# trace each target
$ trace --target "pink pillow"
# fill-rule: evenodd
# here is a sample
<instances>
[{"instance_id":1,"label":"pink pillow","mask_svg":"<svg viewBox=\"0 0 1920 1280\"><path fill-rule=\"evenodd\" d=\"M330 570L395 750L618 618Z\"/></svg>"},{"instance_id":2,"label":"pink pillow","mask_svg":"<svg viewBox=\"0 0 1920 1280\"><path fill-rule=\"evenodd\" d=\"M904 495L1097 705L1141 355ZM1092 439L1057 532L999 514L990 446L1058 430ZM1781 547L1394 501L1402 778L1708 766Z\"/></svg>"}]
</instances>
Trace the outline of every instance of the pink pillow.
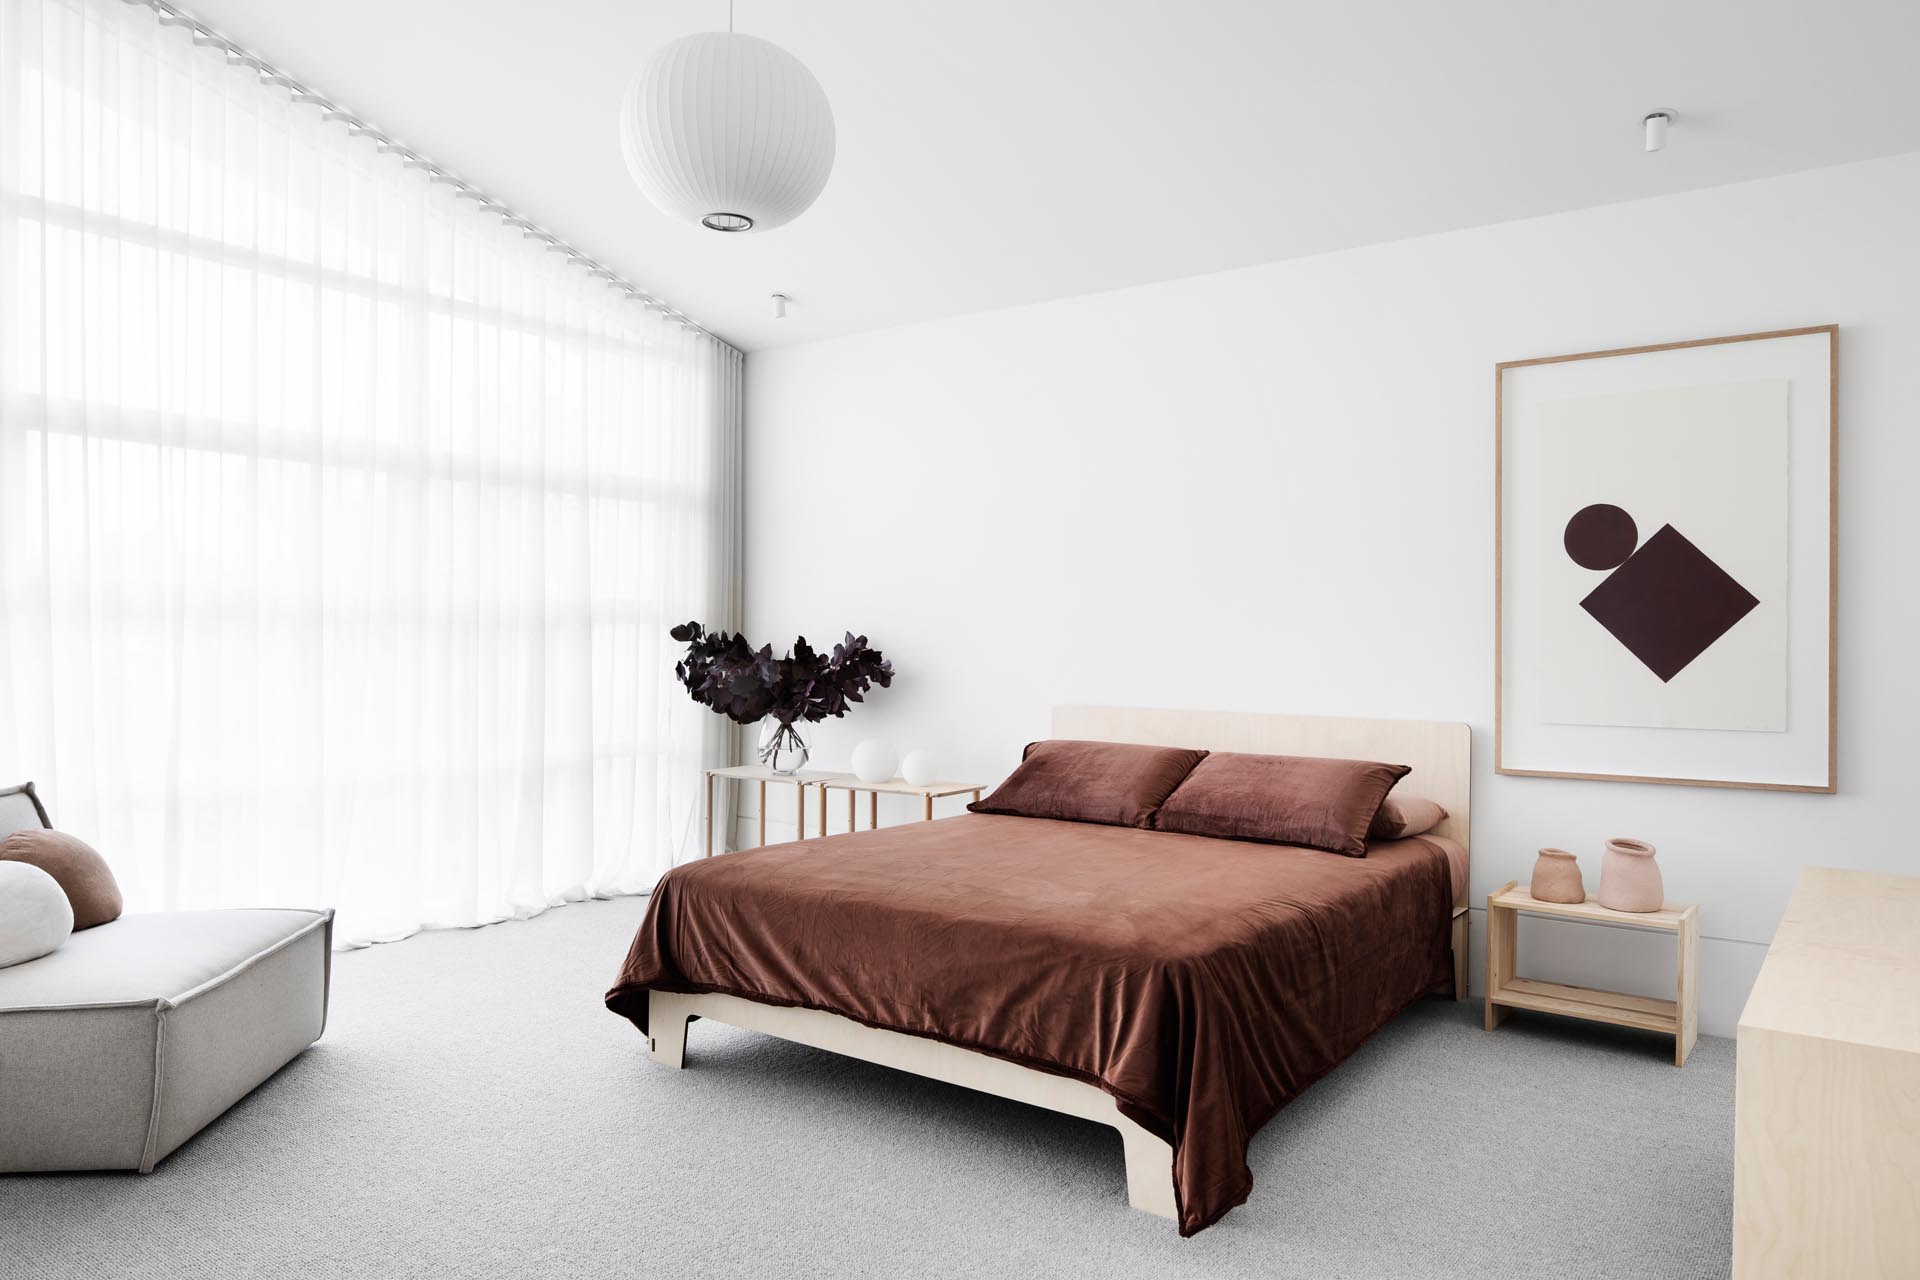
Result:
<instances>
[{"instance_id":1,"label":"pink pillow","mask_svg":"<svg viewBox=\"0 0 1920 1280\"><path fill-rule=\"evenodd\" d=\"M1367 834L1388 790L1411 769L1403 765L1335 759L1214 752L1199 763L1152 817L1154 829L1230 839L1311 847L1354 857L1365 857Z\"/></svg>"},{"instance_id":2,"label":"pink pillow","mask_svg":"<svg viewBox=\"0 0 1920 1280\"><path fill-rule=\"evenodd\" d=\"M1131 744L1069 740L1048 740L1030 744L1020 765L990 796L967 806L971 812L1145 827L1154 811L1207 753L1203 751Z\"/></svg>"}]
</instances>

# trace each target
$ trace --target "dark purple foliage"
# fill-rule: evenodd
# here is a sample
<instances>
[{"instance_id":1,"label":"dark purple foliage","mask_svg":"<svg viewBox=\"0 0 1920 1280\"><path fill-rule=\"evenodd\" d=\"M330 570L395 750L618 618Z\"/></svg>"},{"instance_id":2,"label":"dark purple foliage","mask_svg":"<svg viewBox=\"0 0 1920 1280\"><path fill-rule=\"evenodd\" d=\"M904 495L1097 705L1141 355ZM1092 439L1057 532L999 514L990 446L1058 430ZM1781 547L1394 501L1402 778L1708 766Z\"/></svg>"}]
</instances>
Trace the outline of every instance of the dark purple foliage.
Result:
<instances>
[{"instance_id":1,"label":"dark purple foliage","mask_svg":"<svg viewBox=\"0 0 1920 1280\"><path fill-rule=\"evenodd\" d=\"M800 636L787 657L775 658L769 645L755 651L741 634L706 632L697 621L671 628L672 639L687 645L687 657L675 666L676 675L694 700L743 724L754 724L770 714L785 723L843 716L871 686L889 687L894 670L880 651L869 648L866 637L849 634L827 655L817 652Z\"/></svg>"}]
</instances>

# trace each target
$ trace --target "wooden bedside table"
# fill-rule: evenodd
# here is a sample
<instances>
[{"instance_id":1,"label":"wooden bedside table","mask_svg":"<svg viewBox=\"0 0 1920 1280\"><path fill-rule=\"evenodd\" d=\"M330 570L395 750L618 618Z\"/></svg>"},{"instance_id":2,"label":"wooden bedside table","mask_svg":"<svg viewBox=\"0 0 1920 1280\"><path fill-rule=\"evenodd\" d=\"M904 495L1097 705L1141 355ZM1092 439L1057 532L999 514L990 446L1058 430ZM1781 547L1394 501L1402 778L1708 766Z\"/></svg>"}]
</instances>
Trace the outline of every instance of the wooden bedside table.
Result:
<instances>
[{"instance_id":1,"label":"wooden bedside table","mask_svg":"<svg viewBox=\"0 0 1920 1280\"><path fill-rule=\"evenodd\" d=\"M758 786L758 839L761 846L766 845L767 825L766 797L768 783L794 785L796 793L796 840L805 840L805 804L807 788L829 780L846 776L823 771L803 771L783 775L759 764L703 769L705 787L706 857L714 854L713 804L715 779L756 782ZM822 816L822 834L824 834L824 810Z\"/></svg>"},{"instance_id":2,"label":"wooden bedside table","mask_svg":"<svg viewBox=\"0 0 1920 1280\"><path fill-rule=\"evenodd\" d=\"M923 802L923 820L933 820L933 800L968 793L975 802L980 799L984 784L953 782L935 782L922 785L912 784L897 778L877 783L867 783L850 774L835 774L818 781L821 792L818 835L827 835L827 793L835 788L847 790L848 832L856 829L856 798L859 791L869 794L869 829L876 828L878 795L883 793L920 796Z\"/></svg>"},{"instance_id":3,"label":"wooden bedside table","mask_svg":"<svg viewBox=\"0 0 1920 1280\"><path fill-rule=\"evenodd\" d=\"M819 788L818 835L827 835L827 801L829 789L845 789L848 794L848 831L856 829L856 792L869 793L869 827L877 827L877 794L882 793L920 796L923 801L923 818L932 820L934 799L966 794L978 801L984 786L976 783L944 782L915 785L898 778L879 783L863 783L854 774L829 771L804 771L781 775L762 765L744 765L703 770L705 785L706 856L714 855L713 805L715 780L747 781L758 784L759 812L758 844L765 846L767 835L767 785L773 783L795 786L796 840L805 840L806 794L809 788Z\"/></svg>"},{"instance_id":4,"label":"wooden bedside table","mask_svg":"<svg viewBox=\"0 0 1920 1280\"><path fill-rule=\"evenodd\" d=\"M1659 911L1637 913L1614 911L1589 900L1575 905L1539 901L1531 897L1528 886L1510 882L1488 897L1486 1031L1496 1028L1510 1009L1518 1008L1655 1031L1675 1036L1675 1065L1682 1067L1697 1039L1698 905L1666 903ZM1676 934L1676 998L1668 1000L1522 978L1516 974L1517 916L1523 913Z\"/></svg>"}]
</instances>

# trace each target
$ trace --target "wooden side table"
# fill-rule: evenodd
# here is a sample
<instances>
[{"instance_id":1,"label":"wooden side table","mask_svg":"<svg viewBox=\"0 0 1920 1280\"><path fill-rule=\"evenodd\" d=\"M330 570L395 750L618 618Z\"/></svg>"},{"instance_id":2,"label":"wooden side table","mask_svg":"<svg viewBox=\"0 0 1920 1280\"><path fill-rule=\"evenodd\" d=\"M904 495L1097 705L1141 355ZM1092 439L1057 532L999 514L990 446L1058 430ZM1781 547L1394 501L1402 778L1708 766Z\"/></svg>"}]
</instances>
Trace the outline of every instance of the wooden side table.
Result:
<instances>
[{"instance_id":1,"label":"wooden side table","mask_svg":"<svg viewBox=\"0 0 1920 1280\"><path fill-rule=\"evenodd\" d=\"M768 783L792 784L795 788L796 804L796 839L805 839L805 803L807 789L828 779L836 779L844 775L818 771L780 774L760 764L704 769L705 790L706 856L711 857L714 851L714 779L754 782L758 784L759 797L758 842L762 847L766 844L767 822L766 796ZM824 796L823 792L822 830L824 834Z\"/></svg>"},{"instance_id":2,"label":"wooden side table","mask_svg":"<svg viewBox=\"0 0 1920 1280\"><path fill-rule=\"evenodd\" d=\"M1497 1027L1510 1009L1526 1009L1670 1034L1675 1037L1675 1064L1682 1067L1697 1039L1698 905L1668 903L1655 912L1635 913L1614 911L1590 900L1572 905L1534 900L1527 886L1511 881L1488 897L1487 985L1485 1027L1489 1032ZM1517 916L1522 913L1676 934L1676 997L1668 1000L1517 977L1516 968Z\"/></svg>"},{"instance_id":3,"label":"wooden side table","mask_svg":"<svg viewBox=\"0 0 1920 1280\"><path fill-rule=\"evenodd\" d=\"M865 782L850 774L832 774L820 781L821 797L818 833L822 836L827 834L827 793L835 788L847 791L848 832L856 829L857 793L868 793L869 829L877 828L878 794L897 794L921 796L923 803L923 820L933 820L933 800L969 793L974 801L980 799L984 784L953 782L937 782L921 785L913 784L897 778L878 783Z\"/></svg>"}]
</instances>

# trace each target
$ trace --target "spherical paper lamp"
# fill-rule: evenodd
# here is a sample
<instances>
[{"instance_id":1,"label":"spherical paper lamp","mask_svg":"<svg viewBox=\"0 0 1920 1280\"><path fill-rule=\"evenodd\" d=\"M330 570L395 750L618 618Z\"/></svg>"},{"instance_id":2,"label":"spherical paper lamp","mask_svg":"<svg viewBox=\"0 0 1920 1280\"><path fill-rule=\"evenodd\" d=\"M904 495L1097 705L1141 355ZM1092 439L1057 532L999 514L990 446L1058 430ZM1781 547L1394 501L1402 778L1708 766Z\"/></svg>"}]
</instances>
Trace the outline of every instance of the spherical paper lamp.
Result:
<instances>
[{"instance_id":1,"label":"spherical paper lamp","mask_svg":"<svg viewBox=\"0 0 1920 1280\"><path fill-rule=\"evenodd\" d=\"M895 749L887 743L879 740L869 739L861 742L855 747L852 756L852 770L862 782L877 783L888 781L893 778L898 759Z\"/></svg>"},{"instance_id":2,"label":"spherical paper lamp","mask_svg":"<svg viewBox=\"0 0 1920 1280\"><path fill-rule=\"evenodd\" d=\"M647 198L668 215L724 232L764 231L793 220L815 201L827 181L835 156L835 127L829 102L818 81L798 59L767 40L728 32L706 32L676 40L654 53L626 94L620 122L623 152L631 175Z\"/></svg>"},{"instance_id":3,"label":"spherical paper lamp","mask_svg":"<svg viewBox=\"0 0 1920 1280\"><path fill-rule=\"evenodd\" d=\"M928 750L916 749L905 754L900 763L900 774L905 781L915 786L924 786L936 780L936 767L933 755Z\"/></svg>"}]
</instances>

